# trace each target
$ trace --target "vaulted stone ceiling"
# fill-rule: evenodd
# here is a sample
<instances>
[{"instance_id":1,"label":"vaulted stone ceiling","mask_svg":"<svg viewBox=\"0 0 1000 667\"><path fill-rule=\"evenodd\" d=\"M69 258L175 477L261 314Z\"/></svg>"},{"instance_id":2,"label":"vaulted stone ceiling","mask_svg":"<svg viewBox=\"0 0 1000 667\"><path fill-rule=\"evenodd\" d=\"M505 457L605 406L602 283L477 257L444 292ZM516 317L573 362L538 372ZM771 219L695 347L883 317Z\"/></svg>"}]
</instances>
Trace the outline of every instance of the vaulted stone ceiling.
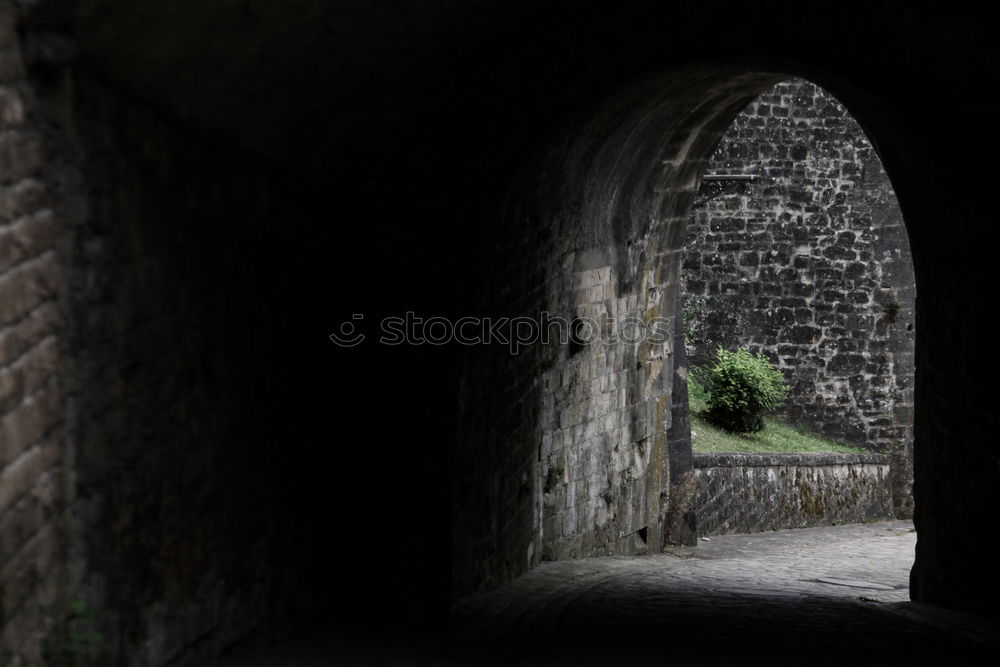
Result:
<instances>
[{"instance_id":1,"label":"vaulted stone ceiling","mask_svg":"<svg viewBox=\"0 0 1000 667\"><path fill-rule=\"evenodd\" d=\"M466 87L475 70L505 60L520 47L525 34L549 32L565 20L570 7L578 13L591 3L560 0L539 10L531 0L499 2L447 2L427 3L234 0L169 3L151 1L83 0L78 10L78 34L86 65L209 135L222 134L263 157L301 168L324 165L383 142Z\"/></svg>"},{"instance_id":2,"label":"vaulted stone ceiling","mask_svg":"<svg viewBox=\"0 0 1000 667\"><path fill-rule=\"evenodd\" d=\"M795 12L777 12L765 2L727 3L608 2L600 0L443 0L431 3L297 0L228 0L169 2L154 0L35 0L38 21L73 21L83 65L96 75L129 90L212 140L236 142L268 161L277 161L301 174L330 168L331 163L391 150L401 137L434 126L437 112L481 86L501 98L524 94L517 104L540 116L557 111L565 100L585 98L669 62L725 59L750 54L761 64L788 65L778 54L795 52L805 70L833 63L856 83L868 77L877 87L928 91L944 85L951 91L977 85L952 64L964 53L981 53L992 40L986 25L975 35L955 16L930 17L890 3L839 4L836 8L803 6ZM830 40L796 28L803 23L828 23ZM919 61L921 80L906 80L906 73ZM506 80L508 87L491 91L495 77ZM970 102L969 114L984 113Z\"/></svg>"}]
</instances>

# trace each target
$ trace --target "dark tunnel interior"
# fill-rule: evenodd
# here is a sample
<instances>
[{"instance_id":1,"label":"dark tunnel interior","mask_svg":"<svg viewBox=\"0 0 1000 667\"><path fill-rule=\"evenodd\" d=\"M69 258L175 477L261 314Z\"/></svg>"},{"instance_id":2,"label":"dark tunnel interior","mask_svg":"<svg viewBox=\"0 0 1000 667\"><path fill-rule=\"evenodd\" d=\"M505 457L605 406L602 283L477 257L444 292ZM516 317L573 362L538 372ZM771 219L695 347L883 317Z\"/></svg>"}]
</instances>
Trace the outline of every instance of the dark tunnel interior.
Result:
<instances>
[{"instance_id":1,"label":"dark tunnel interior","mask_svg":"<svg viewBox=\"0 0 1000 667\"><path fill-rule=\"evenodd\" d=\"M498 347L379 345L376 324L388 316L528 315L547 307L568 257L584 268L611 267L615 298L655 291L664 315L674 312L684 222L707 159L733 117L753 96L790 75L810 79L835 94L864 128L889 174L906 219L918 289L914 493L918 538L910 591L915 601L996 618L1000 581L983 530L992 523L1000 477L989 292L996 283L992 159L997 149L990 89L997 79L996 45L988 18L959 6L927 8L876 2L816 6L781 2L442 1L422 3L226 0L164 3L147 0L0 0L0 85L24 99L24 118L3 121L1 164L4 225L18 205L52 212L51 271L41 277L60 354L45 395L57 416L41 441L59 490L43 518L59 537L50 569L4 581L5 657L41 640L44 612L81 597L93 609L104 637L96 665L192 665L235 647L281 640L311 627L443 628L456 597L497 587L527 572L544 558L534 500L543 481L538 435L557 411L543 378L570 363L567 351L530 350L515 357ZM650 500L649 534L665 544L678 529L666 507L683 507L682 468L673 461L661 413L636 417L674 497ZM633 414L669 400L675 363L652 355L619 361L634 387L660 386L663 395L627 397ZM338 348L328 336L357 313L366 342ZM10 528L10 542L35 532Z\"/></svg>"}]
</instances>

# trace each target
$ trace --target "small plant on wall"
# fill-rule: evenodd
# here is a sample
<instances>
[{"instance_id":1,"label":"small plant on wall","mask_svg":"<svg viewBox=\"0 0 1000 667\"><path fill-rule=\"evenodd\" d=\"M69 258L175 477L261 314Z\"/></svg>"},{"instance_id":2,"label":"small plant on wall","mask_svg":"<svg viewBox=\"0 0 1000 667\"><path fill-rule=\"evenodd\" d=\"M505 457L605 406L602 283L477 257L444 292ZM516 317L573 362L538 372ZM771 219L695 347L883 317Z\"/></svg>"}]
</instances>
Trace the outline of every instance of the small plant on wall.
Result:
<instances>
[{"instance_id":1,"label":"small plant on wall","mask_svg":"<svg viewBox=\"0 0 1000 667\"><path fill-rule=\"evenodd\" d=\"M687 296L683 302L683 318L685 343L689 350L693 350L704 343L704 326L703 322L705 306L708 300L707 297L695 297Z\"/></svg>"},{"instance_id":2,"label":"small plant on wall","mask_svg":"<svg viewBox=\"0 0 1000 667\"><path fill-rule=\"evenodd\" d=\"M773 367L765 356L751 353L745 347L732 352L719 348L716 355L716 363L707 373L708 409L705 415L709 421L730 432L743 433L760 431L764 426L763 415L778 408L788 393L782 373Z\"/></svg>"},{"instance_id":3,"label":"small plant on wall","mask_svg":"<svg viewBox=\"0 0 1000 667\"><path fill-rule=\"evenodd\" d=\"M898 300L894 299L884 304L883 308L889 322L891 323L895 323L902 306Z\"/></svg>"},{"instance_id":4,"label":"small plant on wall","mask_svg":"<svg viewBox=\"0 0 1000 667\"><path fill-rule=\"evenodd\" d=\"M561 465L550 465L548 468L544 485L544 493L549 493L555 490L559 484L563 481L564 470Z\"/></svg>"},{"instance_id":5,"label":"small plant on wall","mask_svg":"<svg viewBox=\"0 0 1000 667\"><path fill-rule=\"evenodd\" d=\"M95 614L82 599L74 598L70 603L69 608L53 634L43 642L43 652L46 664L52 667L83 667L95 664L91 658L95 650L99 649L104 640L103 636L96 628L96 619Z\"/></svg>"}]
</instances>

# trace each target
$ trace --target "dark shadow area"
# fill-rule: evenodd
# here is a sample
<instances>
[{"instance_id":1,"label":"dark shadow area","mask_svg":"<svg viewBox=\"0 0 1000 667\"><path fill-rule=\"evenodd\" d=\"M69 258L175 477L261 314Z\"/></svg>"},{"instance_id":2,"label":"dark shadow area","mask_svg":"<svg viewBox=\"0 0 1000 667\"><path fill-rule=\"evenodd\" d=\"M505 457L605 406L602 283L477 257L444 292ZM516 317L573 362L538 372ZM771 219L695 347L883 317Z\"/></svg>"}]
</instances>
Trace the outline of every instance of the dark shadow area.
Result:
<instances>
[{"instance_id":1,"label":"dark shadow area","mask_svg":"<svg viewBox=\"0 0 1000 667\"><path fill-rule=\"evenodd\" d=\"M990 664L998 642L996 623L928 605L905 601L909 558L915 539L910 522L898 521L854 526L778 531L760 535L721 536L699 546L671 549L668 554L629 558L590 559L550 563L493 592L458 601L449 632L328 634L217 663L219 667L266 667L342 661L366 665L398 664L567 665L641 664L666 660L685 665L771 664L872 665Z\"/></svg>"},{"instance_id":2,"label":"dark shadow area","mask_svg":"<svg viewBox=\"0 0 1000 667\"><path fill-rule=\"evenodd\" d=\"M59 542L51 550L60 575L43 589L55 614L65 617L71 598L85 599L105 637L90 657L104 667L182 666L321 628L353 642L360 627L406 651L404 633L444 632L454 599L513 582L548 558L655 551L675 538L689 543L691 479L680 422L669 418L684 361L665 344L614 354L533 347L517 357L498 347L383 345L375 337L382 316L536 315L551 305L570 316L595 302L677 323L683 226L709 155L739 108L788 75L809 78L835 95L867 132L895 187L911 241L919 292L914 409L915 522L920 532L910 588L915 601L996 617L1000 582L982 530L993 523L1000 467L992 435L999 431L992 366L982 361L995 342L985 297L996 283L993 183L996 132L982 92L998 75L992 22L963 8L903 9L891 2L804 8L801 3L509 2L378 3L242 0L177 4L156 0L0 1L15 42L0 49L0 73L24 94L37 141L0 154L4 167L34 151L46 158L34 173L60 223L52 245L61 273L44 278L60 296L60 464L65 471ZM551 655L570 640L577 659L599 634L619 651L716 659L681 641L687 631L735 654L743 641L779 645L780 637L858 655L838 638L856 634L860 648L882 636L922 649L937 635L846 602L827 615L811 603L743 605L739 595L652 596L670 615L649 614L624 581L592 592L594 609L636 605L631 630L579 608L529 650ZM327 337L359 313L373 337L353 349L335 346ZM564 489L545 499L544 481L563 455ZM583 463L598 451L618 467L601 478ZM37 644L52 629L42 612L25 620ZM10 576L23 599L43 590L33 576ZM723 640L703 627L710 617L734 632ZM560 390L575 400L570 411L554 398ZM573 431L573 443L557 443L558 430ZM947 632L942 645L965 651ZM3 608L3 626L19 610Z\"/></svg>"},{"instance_id":3,"label":"dark shadow area","mask_svg":"<svg viewBox=\"0 0 1000 667\"><path fill-rule=\"evenodd\" d=\"M793 601L773 599L769 604L751 600L754 594L670 594L670 600L658 606L655 618L632 612L621 613L621 608L657 604L655 591L642 599L605 589L593 592L587 614L567 616L563 625L542 636L519 635L515 642L466 636L368 631L309 639L267 650L253 657L233 658L207 664L217 667L295 667L318 664L395 665L583 665L640 664L667 659L680 665L800 665L805 660L816 665L988 665L997 647L994 628L982 627L980 618L955 615L946 618L951 627L943 628L941 611L919 603L899 603L885 609L850 601L800 599ZM608 615L615 612L620 623L608 621Z\"/></svg>"}]
</instances>

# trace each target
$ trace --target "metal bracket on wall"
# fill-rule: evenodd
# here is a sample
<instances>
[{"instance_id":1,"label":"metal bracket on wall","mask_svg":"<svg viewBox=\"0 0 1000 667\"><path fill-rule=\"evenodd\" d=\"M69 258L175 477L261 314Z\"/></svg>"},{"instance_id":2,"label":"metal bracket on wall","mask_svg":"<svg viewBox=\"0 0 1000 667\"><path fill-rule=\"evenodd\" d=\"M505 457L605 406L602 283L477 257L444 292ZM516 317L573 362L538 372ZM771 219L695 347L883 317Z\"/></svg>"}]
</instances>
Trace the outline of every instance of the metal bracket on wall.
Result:
<instances>
[{"instance_id":1,"label":"metal bracket on wall","mask_svg":"<svg viewBox=\"0 0 1000 667\"><path fill-rule=\"evenodd\" d=\"M703 181L729 181L752 182L758 180L760 176L753 174L732 174L719 173L715 174L705 174L703 177Z\"/></svg>"}]
</instances>

